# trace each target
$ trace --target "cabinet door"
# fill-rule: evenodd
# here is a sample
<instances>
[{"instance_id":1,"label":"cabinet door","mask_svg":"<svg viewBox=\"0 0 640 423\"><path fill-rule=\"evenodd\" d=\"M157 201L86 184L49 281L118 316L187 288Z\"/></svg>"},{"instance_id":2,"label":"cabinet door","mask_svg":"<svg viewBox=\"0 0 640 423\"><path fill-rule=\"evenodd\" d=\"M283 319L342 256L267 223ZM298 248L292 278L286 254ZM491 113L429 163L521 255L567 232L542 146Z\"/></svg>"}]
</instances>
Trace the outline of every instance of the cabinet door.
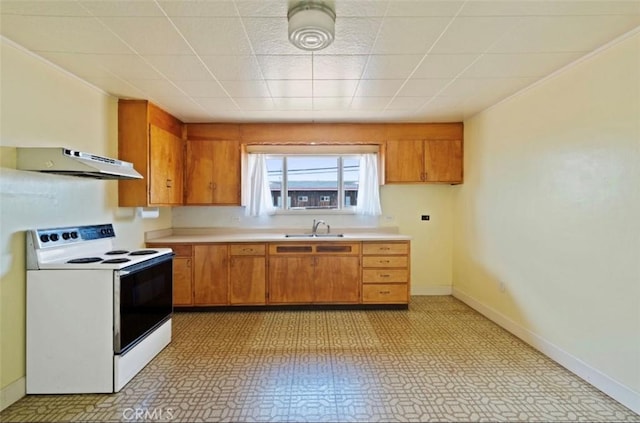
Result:
<instances>
[{"instance_id":1,"label":"cabinet door","mask_svg":"<svg viewBox=\"0 0 640 423\"><path fill-rule=\"evenodd\" d=\"M462 157L463 153L461 140L427 140L425 143L424 153L425 171L425 181L430 182L442 182L461 183L463 178L462 165Z\"/></svg>"},{"instance_id":2,"label":"cabinet door","mask_svg":"<svg viewBox=\"0 0 640 423\"><path fill-rule=\"evenodd\" d=\"M360 271L359 258L350 256L333 257L329 256L320 256L315 258L314 291L314 302L323 303L358 303L360 296L359 288L360 284Z\"/></svg>"},{"instance_id":3,"label":"cabinet door","mask_svg":"<svg viewBox=\"0 0 640 423\"><path fill-rule=\"evenodd\" d=\"M266 261L265 257L246 256L235 256L230 259L229 291L230 304L265 304L266 296Z\"/></svg>"},{"instance_id":4,"label":"cabinet door","mask_svg":"<svg viewBox=\"0 0 640 423\"><path fill-rule=\"evenodd\" d=\"M194 248L194 271L193 275L194 279L193 283L194 287L194 303L197 305L223 305L228 303L228 287L227 244L219 245L196 245Z\"/></svg>"},{"instance_id":5,"label":"cabinet door","mask_svg":"<svg viewBox=\"0 0 640 423\"><path fill-rule=\"evenodd\" d=\"M185 180L186 184L185 204L211 204L213 200L213 143L209 141L188 141L186 151L186 176Z\"/></svg>"},{"instance_id":6,"label":"cabinet door","mask_svg":"<svg viewBox=\"0 0 640 423\"><path fill-rule=\"evenodd\" d=\"M221 204L240 205L240 151L238 141L228 140L217 140L211 142L213 158L212 174L213 186L213 204Z\"/></svg>"},{"instance_id":7,"label":"cabinet door","mask_svg":"<svg viewBox=\"0 0 640 423\"><path fill-rule=\"evenodd\" d=\"M281 257L271 257L269 260L269 303L311 303L313 300L313 287L312 283L314 264L313 257Z\"/></svg>"},{"instance_id":8,"label":"cabinet door","mask_svg":"<svg viewBox=\"0 0 640 423\"><path fill-rule=\"evenodd\" d=\"M149 148L150 180L149 195L151 204L158 204L171 205L182 204L183 189L183 143L181 139L173 134L153 125L149 125L149 132L150 141Z\"/></svg>"},{"instance_id":9,"label":"cabinet door","mask_svg":"<svg viewBox=\"0 0 640 423\"><path fill-rule=\"evenodd\" d=\"M424 155L424 144L423 140L390 140L386 143L385 166L385 180L390 183L397 182L422 182L424 175L424 167L423 163Z\"/></svg>"},{"instance_id":10,"label":"cabinet door","mask_svg":"<svg viewBox=\"0 0 640 423\"><path fill-rule=\"evenodd\" d=\"M191 258L183 258L175 257L173 263L173 300L174 306L188 306L193 304L192 288L191 284L192 282L192 273Z\"/></svg>"}]
</instances>

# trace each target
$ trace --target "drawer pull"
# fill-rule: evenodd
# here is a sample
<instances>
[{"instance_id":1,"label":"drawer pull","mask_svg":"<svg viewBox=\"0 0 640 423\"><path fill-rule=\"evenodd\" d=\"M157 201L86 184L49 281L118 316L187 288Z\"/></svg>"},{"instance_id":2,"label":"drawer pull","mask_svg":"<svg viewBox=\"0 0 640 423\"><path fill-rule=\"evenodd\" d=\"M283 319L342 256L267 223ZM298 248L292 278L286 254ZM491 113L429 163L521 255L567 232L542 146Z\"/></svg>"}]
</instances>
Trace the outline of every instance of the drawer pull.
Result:
<instances>
[{"instance_id":1,"label":"drawer pull","mask_svg":"<svg viewBox=\"0 0 640 423\"><path fill-rule=\"evenodd\" d=\"M383 278L387 278L391 276L392 275L386 274L380 274L379 276Z\"/></svg>"},{"instance_id":2,"label":"drawer pull","mask_svg":"<svg viewBox=\"0 0 640 423\"><path fill-rule=\"evenodd\" d=\"M378 262L382 263L386 263L386 264L390 263L390 260L381 260Z\"/></svg>"},{"instance_id":3,"label":"drawer pull","mask_svg":"<svg viewBox=\"0 0 640 423\"><path fill-rule=\"evenodd\" d=\"M252 252L254 251L253 248L243 248L242 251L245 252Z\"/></svg>"},{"instance_id":4,"label":"drawer pull","mask_svg":"<svg viewBox=\"0 0 640 423\"><path fill-rule=\"evenodd\" d=\"M384 251L389 250L392 248L388 247L380 247L380 250L386 250Z\"/></svg>"},{"instance_id":5,"label":"drawer pull","mask_svg":"<svg viewBox=\"0 0 640 423\"><path fill-rule=\"evenodd\" d=\"M383 295L388 294L389 294L392 292L388 290L385 291L378 291L378 293Z\"/></svg>"}]
</instances>

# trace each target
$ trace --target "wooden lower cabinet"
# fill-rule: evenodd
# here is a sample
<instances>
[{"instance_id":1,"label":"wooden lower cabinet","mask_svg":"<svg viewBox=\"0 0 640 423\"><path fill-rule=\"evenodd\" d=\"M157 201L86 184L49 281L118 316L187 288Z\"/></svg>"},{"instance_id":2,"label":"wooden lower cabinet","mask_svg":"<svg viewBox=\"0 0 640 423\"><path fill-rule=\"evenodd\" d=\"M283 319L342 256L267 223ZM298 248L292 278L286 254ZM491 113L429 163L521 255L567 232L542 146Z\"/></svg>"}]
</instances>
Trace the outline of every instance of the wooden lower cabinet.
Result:
<instances>
[{"instance_id":1,"label":"wooden lower cabinet","mask_svg":"<svg viewBox=\"0 0 640 423\"><path fill-rule=\"evenodd\" d=\"M409 241L383 242L337 242L333 243L320 241L313 243L226 243L186 245L148 243L147 247L170 247L176 254L174 261L174 306L181 307L195 306L305 304L407 304L409 300L410 278Z\"/></svg>"},{"instance_id":2,"label":"wooden lower cabinet","mask_svg":"<svg viewBox=\"0 0 640 423\"><path fill-rule=\"evenodd\" d=\"M360 243L318 243L292 244L269 244L269 304L303 304L314 303L357 304L360 300Z\"/></svg>"},{"instance_id":3,"label":"wooden lower cabinet","mask_svg":"<svg viewBox=\"0 0 640 423\"><path fill-rule=\"evenodd\" d=\"M314 257L294 257L280 256L278 257L270 257L269 262L269 303L274 304L299 303L310 303L314 301L312 281L314 273Z\"/></svg>"},{"instance_id":4,"label":"wooden lower cabinet","mask_svg":"<svg viewBox=\"0 0 640 423\"><path fill-rule=\"evenodd\" d=\"M313 281L314 302L319 303L358 303L360 295L359 291L360 279L360 262L359 257L348 256L334 257L321 256L316 258L315 273Z\"/></svg>"},{"instance_id":5,"label":"wooden lower cabinet","mask_svg":"<svg viewBox=\"0 0 640 423\"><path fill-rule=\"evenodd\" d=\"M233 244L229 246L230 263L229 268L229 303L232 305L260 305L266 303L266 260L265 253L266 249L264 244Z\"/></svg>"},{"instance_id":6,"label":"wooden lower cabinet","mask_svg":"<svg viewBox=\"0 0 640 423\"><path fill-rule=\"evenodd\" d=\"M363 242L362 302L366 304L408 304L409 300L410 272L410 243L406 241L398 241L396 242Z\"/></svg>"},{"instance_id":7,"label":"wooden lower cabinet","mask_svg":"<svg viewBox=\"0 0 640 423\"><path fill-rule=\"evenodd\" d=\"M192 259L190 258L175 257L173 263L173 302L174 306L189 306L193 305L192 271Z\"/></svg>"},{"instance_id":8,"label":"wooden lower cabinet","mask_svg":"<svg viewBox=\"0 0 640 423\"><path fill-rule=\"evenodd\" d=\"M269 274L270 288L269 303L276 304L325 303L359 303L360 268L358 257L336 257L322 256L320 257L271 257L269 263L270 270Z\"/></svg>"},{"instance_id":9,"label":"wooden lower cabinet","mask_svg":"<svg viewBox=\"0 0 640 423\"><path fill-rule=\"evenodd\" d=\"M150 248L171 248L175 255L173 262L173 305L177 307L184 306L193 306L193 249L192 245L166 244L161 244L147 243L146 246Z\"/></svg>"},{"instance_id":10,"label":"wooden lower cabinet","mask_svg":"<svg viewBox=\"0 0 640 423\"><path fill-rule=\"evenodd\" d=\"M194 305L198 306L215 305L224 305L228 304L228 244L209 244L207 245L194 245L194 269L193 273L194 281L193 285L194 293Z\"/></svg>"}]
</instances>

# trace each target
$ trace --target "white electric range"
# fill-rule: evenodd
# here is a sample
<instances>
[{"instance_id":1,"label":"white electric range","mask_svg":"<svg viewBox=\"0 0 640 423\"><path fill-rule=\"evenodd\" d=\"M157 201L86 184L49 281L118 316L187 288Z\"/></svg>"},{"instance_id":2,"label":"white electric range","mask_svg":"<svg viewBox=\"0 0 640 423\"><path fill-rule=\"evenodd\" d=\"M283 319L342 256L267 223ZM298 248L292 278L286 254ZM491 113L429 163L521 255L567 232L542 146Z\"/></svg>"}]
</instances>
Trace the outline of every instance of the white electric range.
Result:
<instances>
[{"instance_id":1,"label":"white electric range","mask_svg":"<svg viewBox=\"0 0 640 423\"><path fill-rule=\"evenodd\" d=\"M111 224L94 225L30 230L26 232L27 260L27 394L117 392L128 382L171 341L173 253L171 249L114 249L115 232Z\"/></svg>"}]
</instances>

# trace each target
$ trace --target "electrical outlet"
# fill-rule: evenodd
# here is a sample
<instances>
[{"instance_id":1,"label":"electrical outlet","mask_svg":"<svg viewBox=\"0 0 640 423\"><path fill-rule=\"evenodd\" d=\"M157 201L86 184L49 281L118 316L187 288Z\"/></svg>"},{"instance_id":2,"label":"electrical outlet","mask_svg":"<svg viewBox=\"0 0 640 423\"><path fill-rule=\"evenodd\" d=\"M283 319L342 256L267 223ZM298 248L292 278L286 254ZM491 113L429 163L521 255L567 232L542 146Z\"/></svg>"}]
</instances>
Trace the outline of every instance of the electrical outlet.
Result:
<instances>
[{"instance_id":1,"label":"electrical outlet","mask_svg":"<svg viewBox=\"0 0 640 423\"><path fill-rule=\"evenodd\" d=\"M428 221L430 220L430 216L428 215L421 215L421 220L424 221Z\"/></svg>"}]
</instances>

